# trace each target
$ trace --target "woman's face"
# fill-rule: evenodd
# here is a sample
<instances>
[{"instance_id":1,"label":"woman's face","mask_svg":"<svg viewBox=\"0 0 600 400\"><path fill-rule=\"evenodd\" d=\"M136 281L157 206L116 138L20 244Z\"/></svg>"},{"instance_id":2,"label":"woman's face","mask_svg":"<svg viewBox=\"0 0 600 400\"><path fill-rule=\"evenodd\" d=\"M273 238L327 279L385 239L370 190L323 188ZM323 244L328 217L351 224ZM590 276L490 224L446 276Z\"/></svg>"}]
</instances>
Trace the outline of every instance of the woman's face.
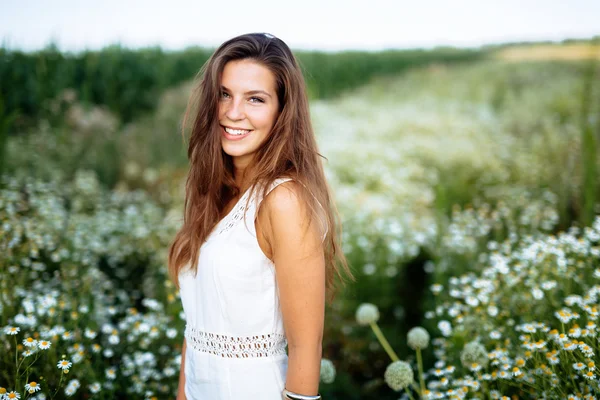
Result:
<instances>
[{"instance_id":1,"label":"woman's face","mask_svg":"<svg viewBox=\"0 0 600 400\"><path fill-rule=\"evenodd\" d=\"M276 90L276 80L274 74L265 66L252 60L245 59L230 61L224 66L221 81L221 90L218 108L218 116L221 127L221 141L224 152L232 157L236 168L245 168L252 160L256 151L260 148L269 135L278 115L279 105Z\"/></svg>"}]
</instances>

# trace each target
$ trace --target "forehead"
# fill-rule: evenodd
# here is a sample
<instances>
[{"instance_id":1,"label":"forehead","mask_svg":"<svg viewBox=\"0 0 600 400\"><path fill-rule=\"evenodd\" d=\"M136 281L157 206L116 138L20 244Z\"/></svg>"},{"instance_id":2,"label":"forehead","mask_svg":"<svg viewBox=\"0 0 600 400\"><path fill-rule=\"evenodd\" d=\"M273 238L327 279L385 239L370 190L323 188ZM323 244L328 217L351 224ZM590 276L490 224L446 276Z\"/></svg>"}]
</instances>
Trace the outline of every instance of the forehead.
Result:
<instances>
[{"instance_id":1,"label":"forehead","mask_svg":"<svg viewBox=\"0 0 600 400\"><path fill-rule=\"evenodd\" d=\"M262 89L268 92L275 92L276 80L274 74L264 65L253 60L247 59L230 61L225 64L221 78L221 85L233 90L245 91Z\"/></svg>"}]
</instances>

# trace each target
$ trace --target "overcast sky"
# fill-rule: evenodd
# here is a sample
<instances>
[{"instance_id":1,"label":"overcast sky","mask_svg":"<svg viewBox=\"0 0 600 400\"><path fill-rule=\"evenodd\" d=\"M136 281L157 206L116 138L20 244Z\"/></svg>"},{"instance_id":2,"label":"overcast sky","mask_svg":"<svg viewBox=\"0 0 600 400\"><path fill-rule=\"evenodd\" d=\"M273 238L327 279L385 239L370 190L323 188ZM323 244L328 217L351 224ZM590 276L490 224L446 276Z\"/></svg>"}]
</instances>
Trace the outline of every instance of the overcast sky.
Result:
<instances>
[{"instance_id":1,"label":"overcast sky","mask_svg":"<svg viewBox=\"0 0 600 400\"><path fill-rule=\"evenodd\" d=\"M273 0L258 1L248 0L213 1L193 0L53 0L0 0L0 38L7 47L28 50L41 49L53 39L61 50L98 49L118 42L128 47L159 45L167 49L181 49L191 45L213 47L238 34L250 32L269 32L281 38L293 49L320 49L324 50L432 47L438 45L451 45L465 47L510 41L557 40L567 38L587 38L600 34L600 0L507 0L489 1L481 0L357 1L299 0L295 1Z\"/></svg>"}]
</instances>

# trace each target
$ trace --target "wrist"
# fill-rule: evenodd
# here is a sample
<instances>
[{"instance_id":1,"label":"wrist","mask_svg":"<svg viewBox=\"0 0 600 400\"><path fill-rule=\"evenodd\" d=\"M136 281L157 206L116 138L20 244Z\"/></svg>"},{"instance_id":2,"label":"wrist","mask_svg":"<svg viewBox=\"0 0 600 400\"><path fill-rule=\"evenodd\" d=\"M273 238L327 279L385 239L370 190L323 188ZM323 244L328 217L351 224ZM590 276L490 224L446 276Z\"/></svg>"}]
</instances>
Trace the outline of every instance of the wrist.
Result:
<instances>
[{"instance_id":1,"label":"wrist","mask_svg":"<svg viewBox=\"0 0 600 400\"><path fill-rule=\"evenodd\" d=\"M282 392L282 399L285 400L320 400L322 399L321 395L318 392L317 395L304 395L292 392L284 388Z\"/></svg>"}]
</instances>

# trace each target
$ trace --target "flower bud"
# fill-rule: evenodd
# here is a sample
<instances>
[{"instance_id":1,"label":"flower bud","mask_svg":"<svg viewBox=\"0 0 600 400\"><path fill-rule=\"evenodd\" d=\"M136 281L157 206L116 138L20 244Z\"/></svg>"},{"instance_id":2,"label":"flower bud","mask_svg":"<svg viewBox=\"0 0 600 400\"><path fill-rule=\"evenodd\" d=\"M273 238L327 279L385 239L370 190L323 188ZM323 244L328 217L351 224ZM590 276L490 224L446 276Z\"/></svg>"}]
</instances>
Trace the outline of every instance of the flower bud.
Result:
<instances>
[{"instance_id":1,"label":"flower bud","mask_svg":"<svg viewBox=\"0 0 600 400\"><path fill-rule=\"evenodd\" d=\"M362 303L358 308L356 312L356 319L359 325L369 325L370 323L377 322L379 318L379 312L378 307L374 305L369 303Z\"/></svg>"},{"instance_id":2,"label":"flower bud","mask_svg":"<svg viewBox=\"0 0 600 400\"><path fill-rule=\"evenodd\" d=\"M336 374L336 369L332 362L328 359L321 359L320 376L320 380L324 383L328 384L334 382Z\"/></svg>"},{"instance_id":3,"label":"flower bud","mask_svg":"<svg viewBox=\"0 0 600 400\"><path fill-rule=\"evenodd\" d=\"M402 361L396 361L388 365L384 374L384 379L387 384L391 388L395 391L399 391L408 387L412 383L414 378L414 374L412 369L410 365L406 362Z\"/></svg>"},{"instance_id":4,"label":"flower bud","mask_svg":"<svg viewBox=\"0 0 600 400\"><path fill-rule=\"evenodd\" d=\"M415 350L419 349L423 349L427 347L429 343L430 337L428 333L424 328L420 327L414 327L408 332L407 339L409 347Z\"/></svg>"},{"instance_id":5,"label":"flower bud","mask_svg":"<svg viewBox=\"0 0 600 400\"><path fill-rule=\"evenodd\" d=\"M473 341L466 344L461 353L460 358L462 363L466 368L470 368L473 363L479 364L485 368L488 364L489 361L488 354L484 346L480 343L476 341Z\"/></svg>"}]
</instances>

